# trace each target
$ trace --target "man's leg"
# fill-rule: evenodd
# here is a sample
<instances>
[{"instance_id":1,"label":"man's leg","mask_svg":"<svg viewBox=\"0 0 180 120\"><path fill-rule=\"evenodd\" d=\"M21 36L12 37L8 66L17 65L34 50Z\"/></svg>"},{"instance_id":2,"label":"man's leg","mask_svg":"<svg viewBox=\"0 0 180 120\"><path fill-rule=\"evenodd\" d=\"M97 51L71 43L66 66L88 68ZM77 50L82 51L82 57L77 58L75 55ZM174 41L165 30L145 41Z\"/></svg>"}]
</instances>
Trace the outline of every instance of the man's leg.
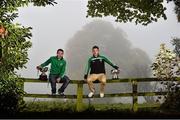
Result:
<instances>
[{"instance_id":1,"label":"man's leg","mask_svg":"<svg viewBox=\"0 0 180 120\"><path fill-rule=\"evenodd\" d=\"M106 83L106 75L104 74L100 74L99 78L98 78L101 83L100 84L100 97L104 97L104 90Z\"/></svg>"},{"instance_id":2,"label":"man's leg","mask_svg":"<svg viewBox=\"0 0 180 120\"><path fill-rule=\"evenodd\" d=\"M94 95L95 91L94 85L93 82L94 81L97 79L97 75L95 74L90 74L92 75L88 76L87 81L89 88L90 92L91 91L88 96L88 97L92 97Z\"/></svg>"},{"instance_id":3,"label":"man's leg","mask_svg":"<svg viewBox=\"0 0 180 120\"><path fill-rule=\"evenodd\" d=\"M49 80L51 84L51 90L52 94L56 94L56 75L51 75L50 73L49 78Z\"/></svg>"},{"instance_id":4,"label":"man's leg","mask_svg":"<svg viewBox=\"0 0 180 120\"><path fill-rule=\"evenodd\" d=\"M59 93L63 93L66 88L68 85L70 81L71 80L67 77L69 76L64 76L61 80L63 83L61 87L58 91Z\"/></svg>"}]
</instances>

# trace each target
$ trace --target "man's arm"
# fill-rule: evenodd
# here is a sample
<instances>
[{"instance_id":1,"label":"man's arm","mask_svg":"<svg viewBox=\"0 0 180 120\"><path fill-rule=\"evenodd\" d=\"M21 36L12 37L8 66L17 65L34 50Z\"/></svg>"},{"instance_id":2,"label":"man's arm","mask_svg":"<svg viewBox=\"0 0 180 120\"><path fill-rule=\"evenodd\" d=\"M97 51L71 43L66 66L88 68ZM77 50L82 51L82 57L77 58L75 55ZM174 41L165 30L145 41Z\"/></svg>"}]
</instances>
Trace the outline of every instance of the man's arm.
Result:
<instances>
[{"instance_id":1,"label":"man's arm","mask_svg":"<svg viewBox=\"0 0 180 120\"><path fill-rule=\"evenodd\" d=\"M107 58L105 56L101 56L104 60L104 61L114 68L116 69L120 68L114 64Z\"/></svg>"},{"instance_id":2,"label":"man's arm","mask_svg":"<svg viewBox=\"0 0 180 120\"><path fill-rule=\"evenodd\" d=\"M42 64L41 63L40 67L44 67L50 64L51 62L51 58L50 58Z\"/></svg>"},{"instance_id":3,"label":"man's arm","mask_svg":"<svg viewBox=\"0 0 180 120\"><path fill-rule=\"evenodd\" d=\"M90 63L91 59L90 57L86 66L85 72L84 79L87 79L87 76L90 70Z\"/></svg>"},{"instance_id":4,"label":"man's arm","mask_svg":"<svg viewBox=\"0 0 180 120\"><path fill-rule=\"evenodd\" d=\"M65 74L66 68L66 61L65 61L62 67L61 71L59 75L60 78L63 78Z\"/></svg>"}]
</instances>

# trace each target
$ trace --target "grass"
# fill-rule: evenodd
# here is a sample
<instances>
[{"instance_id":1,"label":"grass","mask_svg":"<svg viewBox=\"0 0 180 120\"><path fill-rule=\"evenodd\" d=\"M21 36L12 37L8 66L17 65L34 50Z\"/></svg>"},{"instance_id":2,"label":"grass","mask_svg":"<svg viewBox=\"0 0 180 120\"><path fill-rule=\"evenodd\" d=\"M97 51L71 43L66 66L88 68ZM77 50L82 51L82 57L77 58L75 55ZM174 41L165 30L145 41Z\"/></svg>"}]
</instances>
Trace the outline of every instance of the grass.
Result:
<instances>
[{"instance_id":1,"label":"grass","mask_svg":"<svg viewBox=\"0 0 180 120\"><path fill-rule=\"evenodd\" d=\"M132 104L123 104L119 103L121 104L96 104L92 105L94 106L96 110L100 110L100 111L104 110L113 109L122 110L127 109L131 110L132 108ZM144 108L145 109L149 109L156 108L160 106L160 104L153 103L149 104L147 103L143 103L145 104L139 104L138 107L139 109L143 109Z\"/></svg>"},{"instance_id":2,"label":"grass","mask_svg":"<svg viewBox=\"0 0 180 120\"><path fill-rule=\"evenodd\" d=\"M21 112L45 112L54 110L65 111L76 112L76 103L73 101L62 102L56 101L37 101L35 102L28 102L27 101L26 106ZM84 110L91 109L89 108L94 108L94 110L99 111L105 111L110 109L113 110L111 109L118 110L123 110L128 109L126 110L131 110L132 106L132 104L124 104L120 103L118 104L94 104L90 105L86 104L83 105ZM145 103L143 104L139 104L138 108L139 107L141 109L152 109L154 106L155 108L161 106L158 104L149 104Z\"/></svg>"},{"instance_id":3,"label":"grass","mask_svg":"<svg viewBox=\"0 0 180 120\"><path fill-rule=\"evenodd\" d=\"M20 111L21 112L41 112L56 111L64 111L75 112L76 108L76 106L74 102L72 101L65 102L51 101L37 101L35 102L27 102L25 108Z\"/></svg>"},{"instance_id":4,"label":"grass","mask_svg":"<svg viewBox=\"0 0 180 120\"><path fill-rule=\"evenodd\" d=\"M25 108L20 111L20 112L13 116L10 116L13 118L178 118L180 117L180 113L172 113L164 112L157 108L158 104L143 104L139 105L139 111L135 113L134 111L133 113L131 109L132 105L130 104L95 104L88 106L88 104L83 104L84 110L80 112L76 112L76 103L72 101L65 102L51 101L37 101L35 102L27 102ZM11 117L9 116L4 116L4 118L9 118Z\"/></svg>"}]
</instances>

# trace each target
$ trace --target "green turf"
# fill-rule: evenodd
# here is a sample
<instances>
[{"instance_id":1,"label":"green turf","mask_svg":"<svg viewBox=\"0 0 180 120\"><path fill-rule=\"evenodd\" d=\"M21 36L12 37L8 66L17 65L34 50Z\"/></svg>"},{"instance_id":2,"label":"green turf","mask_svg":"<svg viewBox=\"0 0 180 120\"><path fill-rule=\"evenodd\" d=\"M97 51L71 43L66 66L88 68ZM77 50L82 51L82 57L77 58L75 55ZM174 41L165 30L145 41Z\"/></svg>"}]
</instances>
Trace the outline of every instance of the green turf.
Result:
<instances>
[{"instance_id":1,"label":"green turf","mask_svg":"<svg viewBox=\"0 0 180 120\"><path fill-rule=\"evenodd\" d=\"M23 111L28 112L43 112L55 110L64 111L68 111L75 112L76 110L76 103L73 101L70 100L66 102L52 101L40 101L30 102L26 102L26 106L25 107L22 111L23 113ZM86 110L93 107L93 109L97 110L98 111L102 111L111 110L109 109L114 110L122 110L127 109L131 110L132 106L132 104L125 104L119 103L121 104L91 104L93 105L83 104L83 105L84 110ZM157 108L161 105L157 104L150 104L146 103L144 104L140 104L138 105L139 109L153 109L157 107Z\"/></svg>"}]
</instances>

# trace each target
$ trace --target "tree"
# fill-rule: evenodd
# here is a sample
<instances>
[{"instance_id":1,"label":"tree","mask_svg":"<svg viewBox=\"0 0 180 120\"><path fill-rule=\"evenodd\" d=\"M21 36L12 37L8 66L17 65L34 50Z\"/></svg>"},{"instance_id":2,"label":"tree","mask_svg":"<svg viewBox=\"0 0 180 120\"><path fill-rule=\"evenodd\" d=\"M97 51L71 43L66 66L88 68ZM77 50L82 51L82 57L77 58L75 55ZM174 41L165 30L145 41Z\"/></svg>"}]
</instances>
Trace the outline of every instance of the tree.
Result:
<instances>
[{"instance_id":1,"label":"tree","mask_svg":"<svg viewBox=\"0 0 180 120\"><path fill-rule=\"evenodd\" d=\"M32 3L36 6L43 6L55 4L54 0L1 0L0 3L0 104L0 112L11 113L13 113L20 109L24 102L23 99L24 92L22 88L23 82L16 74L16 70L24 67L28 60L28 55L27 51L31 46L32 45L30 41L29 41L32 36L31 31L32 27L24 27L17 23L13 23L13 21L17 16L18 18L18 8L30 4L28 3Z\"/></svg>"},{"instance_id":2,"label":"tree","mask_svg":"<svg viewBox=\"0 0 180 120\"><path fill-rule=\"evenodd\" d=\"M169 3L169 1L173 1L175 5L175 9L174 7L175 12L177 15L178 22L180 22L180 0L167 0Z\"/></svg>"},{"instance_id":3,"label":"tree","mask_svg":"<svg viewBox=\"0 0 180 120\"><path fill-rule=\"evenodd\" d=\"M179 64L180 62L179 57L179 53L177 52L178 42L180 42L176 38L172 40L172 44L176 46L175 47L174 52L167 48L166 48L165 44L161 44L160 49L160 51L157 56L155 61L152 65L152 69L155 77L162 81L161 82L159 86L156 87L162 86L158 90L158 91L163 92L163 91L167 91L167 94L165 95L164 96L165 99L164 99L160 96L158 97L157 102L161 101L159 100L164 100L163 104L161 106L162 109L173 110L178 110L179 112L180 101L179 103L180 90L179 83L178 83L174 81L174 77L178 77L179 76L179 72L178 72L180 67ZM170 81L167 81L168 80Z\"/></svg>"},{"instance_id":4,"label":"tree","mask_svg":"<svg viewBox=\"0 0 180 120\"><path fill-rule=\"evenodd\" d=\"M175 38L171 41L173 46L174 46L174 51L173 49L174 53L176 53L176 61L175 66L177 66L176 75L180 75L180 38Z\"/></svg>"},{"instance_id":5,"label":"tree","mask_svg":"<svg viewBox=\"0 0 180 120\"><path fill-rule=\"evenodd\" d=\"M175 58L177 58L177 56L174 52L167 48L166 48L165 44L161 44L160 47L160 51L157 56L154 63L152 65L153 75L158 78L161 82L160 81L160 85L157 85L157 90L161 92L167 91L167 94L163 97L165 97L165 102L168 98L169 100L169 94L170 96L175 93L173 92L176 91L175 84L176 86L176 82L174 82L174 77L176 77L178 69L175 68L179 68L179 61ZM161 101L162 99L162 98L160 95L157 100L158 103L160 99Z\"/></svg>"},{"instance_id":6,"label":"tree","mask_svg":"<svg viewBox=\"0 0 180 120\"><path fill-rule=\"evenodd\" d=\"M175 48L174 47L174 51L177 55L177 57L180 57L180 38L173 38L172 43L172 44Z\"/></svg>"},{"instance_id":7,"label":"tree","mask_svg":"<svg viewBox=\"0 0 180 120\"><path fill-rule=\"evenodd\" d=\"M168 2L173 1L175 4L175 12L177 15L179 21L180 19L180 1L178 0L89 0L87 5L88 9L87 13L88 13L87 17L89 16L93 17L97 17L110 16L116 17L116 22L124 22L124 23L133 21L137 24L148 25L148 24L153 22L157 22L159 18L167 19L165 13L166 7L163 6L163 1L167 1Z\"/></svg>"},{"instance_id":8,"label":"tree","mask_svg":"<svg viewBox=\"0 0 180 120\"><path fill-rule=\"evenodd\" d=\"M160 51L157 56L155 61L152 65L153 75L155 76L161 80L168 80L172 78L173 77L173 73L175 58L176 55L169 49L165 47L165 44L161 44L160 47Z\"/></svg>"}]
</instances>

